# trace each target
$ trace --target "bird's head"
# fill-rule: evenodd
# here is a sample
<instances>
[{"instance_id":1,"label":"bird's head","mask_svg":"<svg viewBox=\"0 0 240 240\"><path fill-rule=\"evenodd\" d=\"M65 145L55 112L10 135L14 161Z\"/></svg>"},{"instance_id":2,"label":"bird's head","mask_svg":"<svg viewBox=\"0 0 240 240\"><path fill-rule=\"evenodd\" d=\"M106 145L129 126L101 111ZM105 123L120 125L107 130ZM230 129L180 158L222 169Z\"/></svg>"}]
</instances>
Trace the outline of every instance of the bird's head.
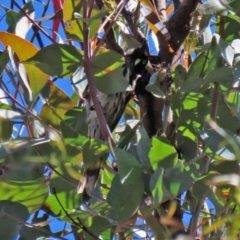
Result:
<instances>
[{"instance_id":1,"label":"bird's head","mask_svg":"<svg viewBox=\"0 0 240 240\"><path fill-rule=\"evenodd\" d=\"M144 69L148 62L148 49L147 42L146 42L140 47L135 49L132 53L125 55L125 63L123 66L123 74L128 81L130 85L133 85L134 81L137 80L137 79Z\"/></svg>"}]
</instances>

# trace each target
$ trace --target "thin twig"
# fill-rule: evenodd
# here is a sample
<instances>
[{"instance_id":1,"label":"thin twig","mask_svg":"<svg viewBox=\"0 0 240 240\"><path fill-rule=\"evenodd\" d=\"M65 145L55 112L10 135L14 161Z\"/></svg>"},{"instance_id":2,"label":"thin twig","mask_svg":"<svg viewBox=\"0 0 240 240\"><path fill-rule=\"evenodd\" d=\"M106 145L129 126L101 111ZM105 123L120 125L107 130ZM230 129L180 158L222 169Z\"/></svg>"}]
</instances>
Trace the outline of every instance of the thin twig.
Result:
<instances>
[{"instance_id":1,"label":"thin twig","mask_svg":"<svg viewBox=\"0 0 240 240\"><path fill-rule=\"evenodd\" d=\"M35 226L34 224L30 224L25 221L21 219L16 217L16 216L11 215L3 211L2 215L7 217L8 218L13 220L19 223L21 223L25 225L27 227L36 229L44 233L49 235L50 236L54 237L58 239L64 240L68 240L66 238L60 237L57 235L53 233L49 232L43 228L41 227Z\"/></svg>"},{"instance_id":2,"label":"thin twig","mask_svg":"<svg viewBox=\"0 0 240 240\"><path fill-rule=\"evenodd\" d=\"M217 82L215 82L214 85L213 93L212 104L211 111L210 115L212 120L215 121L216 121L217 112L218 108L218 104L220 92L219 91L219 86Z\"/></svg>"},{"instance_id":3,"label":"thin twig","mask_svg":"<svg viewBox=\"0 0 240 240\"><path fill-rule=\"evenodd\" d=\"M55 43L57 42L51 37L42 29L40 25L39 25L32 19L31 18L20 6L15 0L12 0L12 1L16 6L24 15L25 16L26 16L29 21L38 29L52 42Z\"/></svg>"},{"instance_id":4,"label":"thin twig","mask_svg":"<svg viewBox=\"0 0 240 240\"><path fill-rule=\"evenodd\" d=\"M62 209L66 215L72 222L73 223L78 227L80 227L84 231L96 239L100 240L100 238L99 238L92 233L82 222L79 218L77 218L79 222L79 223L74 220L68 213L64 208L57 196L55 188L53 188L53 192L55 196L57 201Z\"/></svg>"}]
</instances>

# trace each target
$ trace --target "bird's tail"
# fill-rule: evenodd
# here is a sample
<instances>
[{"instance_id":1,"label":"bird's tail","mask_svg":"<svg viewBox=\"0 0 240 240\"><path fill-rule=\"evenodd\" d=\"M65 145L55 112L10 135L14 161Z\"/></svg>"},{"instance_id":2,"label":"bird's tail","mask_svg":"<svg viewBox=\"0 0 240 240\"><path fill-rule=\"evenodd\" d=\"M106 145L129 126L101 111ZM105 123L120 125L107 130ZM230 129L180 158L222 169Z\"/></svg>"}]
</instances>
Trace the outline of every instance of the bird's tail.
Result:
<instances>
[{"instance_id":1,"label":"bird's tail","mask_svg":"<svg viewBox=\"0 0 240 240\"><path fill-rule=\"evenodd\" d=\"M82 193L83 195L83 200L85 201L89 201L95 188L99 177L100 169L101 168L97 168L93 169L88 169L84 170L83 174L80 179L78 187L78 193Z\"/></svg>"}]
</instances>

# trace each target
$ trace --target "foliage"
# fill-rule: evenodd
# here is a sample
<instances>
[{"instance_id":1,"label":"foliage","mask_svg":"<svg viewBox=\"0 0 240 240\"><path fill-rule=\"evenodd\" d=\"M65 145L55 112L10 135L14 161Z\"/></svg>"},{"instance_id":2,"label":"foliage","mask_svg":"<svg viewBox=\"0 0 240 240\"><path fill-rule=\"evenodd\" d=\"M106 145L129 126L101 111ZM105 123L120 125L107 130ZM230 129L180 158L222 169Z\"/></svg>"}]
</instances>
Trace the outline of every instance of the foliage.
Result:
<instances>
[{"instance_id":1,"label":"foliage","mask_svg":"<svg viewBox=\"0 0 240 240\"><path fill-rule=\"evenodd\" d=\"M11 6L0 5L4 15L0 22L6 21L6 28L0 32L1 51L0 60L0 174L0 239L16 239L19 233L20 239L36 239L42 237L54 237L58 239L67 239L73 233L75 237L81 236L85 239L112 239L116 237L120 239L133 239L140 236L147 237L154 236L158 239L169 239L174 232L183 228L181 222L173 217L176 209L176 203L172 202L166 211L161 204L180 197L184 200L181 206L185 228L191 236L201 235L203 239L213 239L223 237L236 238L238 231L240 193L239 180L240 139L239 134L240 124L240 93L239 84L240 76L239 1L217 0L210 0L200 5L193 13L191 30L184 43L185 59L180 55L180 64L172 68L173 82L170 93L164 94L153 80L146 89L157 98L166 98L171 106L174 124L174 139L164 133L150 138L144 128L137 103L131 101L128 105L122 121L112 134L114 142L89 139L84 104L84 92L87 82L84 66L86 56L83 47L86 43L85 26L89 27L89 35L93 81L98 90L110 95L127 90L128 84L120 71L125 58L118 52L107 48L105 42L100 40L106 30L101 24L109 17L116 37L120 34L118 43L125 49L127 45L137 47L139 42L124 29L128 21L120 12L122 5L115 1L105 1L101 10L92 1L66 0L61 11L58 1L28 2L20 9L17 1L12 1ZM97 186L88 206L84 201L81 194L77 194L77 187L83 171L83 166L91 167L99 158L104 158L108 166L101 170L100 182ZM153 42L150 48L159 46L157 42L150 31L157 32L155 25L136 13L134 23L138 25L147 39ZM60 230L56 232L51 228L51 218L67 224ZM59 18L65 24L58 34L51 34L52 22L55 30ZM167 1L167 16L173 15L173 2ZM84 11L84 2L88 3L87 8L92 10L90 15L86 17ZM155 8L147 1L139 1L150 8L157 15ZM117 163L118 171L110 170L112 159ZM167 42L161 31L158 35L158 40ZM38 15L32 23L27 17L34 19L36 9ZM161 216L157 221L153 212ZM54 3L54 15L50 4ZM31 214L30 225L26 222Z\"/></svg>"}]
</instances>

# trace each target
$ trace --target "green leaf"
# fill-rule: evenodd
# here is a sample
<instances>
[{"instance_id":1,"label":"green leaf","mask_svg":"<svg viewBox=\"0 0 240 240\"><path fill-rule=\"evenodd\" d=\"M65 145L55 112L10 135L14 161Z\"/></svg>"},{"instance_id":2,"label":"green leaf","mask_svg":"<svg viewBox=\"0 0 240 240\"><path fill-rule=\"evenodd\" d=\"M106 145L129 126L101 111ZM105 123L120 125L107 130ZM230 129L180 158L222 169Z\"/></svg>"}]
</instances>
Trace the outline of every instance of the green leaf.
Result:
<instances>
[{"instance_id":1,"label":"green leaf","mask_svg":"<svg viewBox=\"0 0 240 240\"><path fill-rule=\"evenodd\" d=\"M153 198L153 202L154 206L155 204L157 205L162 202L173 197L166 187L163 181L163 177L164 171L161 167L157 169L156 169L154 173L151 175L150 184L150 189L152 193Z\"/></svg>"},{"instance_id":2,"label":"green leaf","mask_svg":"<svg viewBox=\"0 0 240 240\"><path fill-rule=\"evenodd\" d=\"M228 15L224 17L224 30L223 28L224 33L223 36L221 36L227 44L231 44L234 39L239 39L240 37L240 20L237 16L233 16L235 15L229 13ZM219 29L222 23L220 23L221 19L219 18L216 24L216 32L218 32L221 30Z\"/></svg>"},{"instance_id":3,"label":"green leaf","mask_svg":"<svg viewBox=\"0 0 240 240\"><path fill-rule=\"evenodd\" d=\"M107 145L102 143L100 140L90 139L85 143L83 147L83 151L84 167L86 168L90 168L94 166L95 164L96 163L100 161L100 159L108 154L108 149Z\"/></svg>"},{"instance_id":4,"label":"green leaf","mask_svg":"<svg viewBox=\"0 0 240 240\"><path fill-rule=\"evenodd\" d=\"M238 166L238 162L236 161L214 161L210 163L209 167L209 171L216 172L220 173L221 175L225 174L229 174L234 173Z\"/></svg>"},{"instance_id":5,"label":"green leaf","mask_svg":"<svg viewBox=\"0 0 240 240\"><path fill-rule=\"evenodd\" d=\"M77 19L83 21L87 23L90 23L95 20L101 19L106 16L106 15L108 12L109 11L105 8L102 8L97 14L91 17L87 18L83 18L81 15L81 14L75 12L74 15L75 19Z\"/></svg>"},{"instance_id":6,"label":"green leaf","mask_svg":"<svg viewBox=\"0 0 240 240\"><path fill-rule=\"evenodd\" d=\"M192 174L190 172L186 171L181 162L179 162L179 163L172 168L171 168L164 170L161 168L156 169L156 171L152 174L150 182L150 188L152 193L153 199L153 204L159 205L158 204L172 198L189 189L193 184L193 180L190 174Z\"/></svg>"},{"instance_id":7,"label":"green leaf","mask_svg":"<svg viewBox=\"0 0 240 240\"><path fill-rule=\"evenodd\" d=\"M128 87L128 83L124 76L123 75L122 70L122 66L124 63L122 56L114 51L103 48L100 48L95 57L93 61L93 75L96 86L101 92L108 94L113 94L126 91L127 87Z\"/></svg>"},{"instance_id":8,"label":"green leaf","mask_svg":"<svg viewBox=\"0 0 240 240\"><path fill-rule=\"evenodd\" d=\"M60 77L67 77L72 75L82 63L83 54L84 53L72 45L62 44L52 44L39 50L34 56L22 62L24 63L34 65L40 69L44 72L50 75Z\"/></svg>"},{"instance_id":9,"label":"green leaf","mask_svg":"<svg viewBox=\"0 0 240 240\"><path fill-rule=\"evenodd\" d=\"M225 67L216 68L211 71L204 79L202 83L203 87L202 88L203 91L206 91L208 87L209 89L209 84L212 83L212 84L216 82L223 86L226 90L228 90L232 87L233 81L234 83L233 78L232 69L224 66Z\"/></svg>"},{"instance_id":10,"label":"green leaf","mask_svg":"<svg viewBox=\"0 0 240 240\"><path fill-rule=\"evenodd\" d=\"M45 177L37 177L37 174L33 172L36 170L32 169L31 171L27 167L26 169L16 170L6 176L1 177L0 186L0 200L9 200L21 203L22 204L27 207L30 213L34 212L40 209L40 208L46 200L49 191L47 183ZM27 180L25 176L35 178L31 180Z\"/></svg>"},{"instance_id":11,"label":"green leaf","mask_svg":"<svg viewBox=\"0 0 240 240\"><path fill-rule=\"evenodd\" d=\"M79 134L87 136L88 134L88 126L86 122L86 109L84 108L74 107L76 108L71 109L65 113L64 118L63 116L63 121L61 121L61 126L60 124L62 135L63 133L64 138L72 138L76 137L77 138Z\"/></svg>"},{"instance_id":12,"label":"green leaf","mask_svg":"<svg viewBox=\"0 0 240 240\"><path fill-rule=\"evenodd\" d=\"M207 53L203 52L199 54L190 66L189 71L188 69L187 77L183 83L181 87L181 91L184 92L188 92L196 88L200 83L201 73L203 69L205 60L206 54ZM199 81L196 81L197 80Z\"/></svg>"},{"instance_id":13,"label":"green leaf","mask_svg":"<svg viewBox=\"0 0 240 240\"><path fill-rule=\"evenodd\" d=\"M217 125L215 129L211 128L207 125L205 130L200 130L198 131L202 139L208 148L205 151L210 158L217 160L226 160L231 161L236 160L238 155L240 154L239 150L235 150L239 148L240 138L240 137L228 131L223 129L218 126Z\"/></svg>"},{"instance_id":14,"label":"green leaf","mask_svg":"<svg viewBox=\"0 0 240 240\"><path fill-rule=\"evenodd\" d=\"M239 1L237 0L220 0L220 1L226 8L232 12L237 14L239 17L240 11Z\"/></svg>"},{"instance_id":15,"label":"green leaf","mask_svg":"<svg viewBox=\"0 0 240 240\"><path fill-rule=\"evenodd\" d=\"M118 168L119 178L122 184L129 185L134 185L141 175L143 170L141 165L135 157L131 154L121 149L115 147L114 149L113 147L113 151L117 164Z\"/></svg>"},{"instance_id":16,"label":"green leaf","mask_svg":"<svg viewBox=\"0 0 240 240\"><path fill-rule=\"evenodd\" d=\"M81 195L77 194L76 191L81 175L79 173L80 168L79 165L77 165L70 163L66 163L59 166L61 167L56 168L56 171L62 175L59 175L55 173L53 174L50 183L50 191L53 193L54 188L56 193L56 194L64 209L73 209L78 208L82 201L82 199ZM48 209L56 215L58 216L63 215L63 210L57 201L56 202L56 197L53 195L50 195L47 200L46 203L48 205Z\"/></svg>"},{"instance_id":17,"label":"green leaf","mask_svg":"<svg viewBox=\"0 0 240 240\"><path fill-rule=\"evenodd\" d=\"M67 111L73 107L72 101L70 99L63 90L62 90L54 84L52 83L50 86L49 99L47 103L45 103L41 110L40 115L41 118L45 124L49 124L57 128L59 128L59 126L61 122L63 117Z\"/></svg>"},{"instance_id":18,"label":"green leaf","mask_svg":"<svg viewBox=\"0 0 240 240\"><path fill-rule=\"evenodd\" d=\"M185 160L187 162L191 160L197 156L198 154L198 147L197 142L196 142L189 138L184 136L179 133L178 133L176 137L177 141L177 148L178 150L181 154L181 160Z\"/></svg>"},{"instance_id":19,"label":"green leaf","mask_svg":"<svg viewBox=\"0 0 240 240\"><path fill-rule=\"evenodd\" d=\"M7 119L0 118L0 142L6 141L10 139L12 132L14 123L11 121ZM0 151L0 156L1 154L1 149Z\"/></svg>"},{"instance_id":20,"label":"green leaf","mask_svg":"<svg viewBox=\"0 0 240 240\"><path fill-rule=\"evenodd\" d=\"M123 148L129 144L130 142L134 142L135 140L136 135L136 131L139 126L142 123L138 120L134 119L130 120L128 120L128 121L122 124L118 125L115 131L120 137L120 138L117 143L117 147L119 148Z\"/></svg>"},{"instance_id":21,"label":"green leaf","mask_svg":"<svg viewBox=\"0 0 240 240\"><path fill-rule=\"evenodd\" d=\"M22 228L24 224L17 221L16 219L20 219L22 221L27 221L30 215L26 207L21 204L20 203L11 201L3 200L4 201L0 201L0 209L1 213L0 218L0 224L1 228L0 235L0 239L13 240L17 239L17 237L21 228ZM14 219L10 218L13 217Z\"/></svg>"},{"instance_id":22,"label":"green leaf","mask_svg":"<svg viewBox=\"0 0 240 240\"><path fill-rule=\"evenodd\" d=\"M0 75L1 75L6 66L9 61L9 56L6 50L4 52L0 52Z\"/></svg>"},{"instance_id":23,"label":"green leaf","mask_svg":"<svg viewBox=\"0 0 240 240\"><path fill-rule=\"evenodd\" d=\"M87 226L89 226L88 229L88 230L96 236L98 236L104 231L112 226L112 225L106 218L99 216L92 216L88 218L87 222L88 222ZM84 236L87 238L85 239L91 240L89 239L95 240L96 238L92 236L91 236L85 231L84 232Z\"/></svg>"},{"instance_id":24,"label":"green leaf","mask_svg":"<svg viewBox=\"0 0 240 240\"><path fill-rule=\"evenodd\" d=\"M179 116L178 123L178 129L181 133L183 135L195 141L197 134L196 129L200 129L203 128L204 124L205 117L209 115L210 111L211 104L207 96L202 95L202 94L195 93L189 92L191 93L186 94L181 105L180 106L181 102L179 99L179 95L177 93L172 100L174 112L175 110L175 116L176 114Z\"/></svg>"},{"instance_id":25,"label":"green leaf","mask_svg":"<svg viewBox=\"0 0 240 240\"><path fill-rule=\"evenodd\" d=\"M78 41L83 41L83 23L85 23L81 20L76 20L74 15L79 14L83 17L83 9L81 0L71 0L67 1L64 1L63 8L63 19L65 24L64 25L67 36L70 39L74 39ZM98 8L94 3L93 7L89 1L88 3L88 7L91 8L90 23L88 24L89 30L89 37L92 38L95 36L99 29L100 24L102 19L99 17L102 15L106 12L106 8L104 6L100 12Z\"/></svg>"},{"instance_id":26,"label":"green leaf","mask_svg":"<svg viewBox=\"0 0 240 240\"><path fill-rule=\"evenodd\" d=\"M210 189L208 185L207 186L208 181L212 179L212 177L219 175L215 172L208 172L208 173L202 176L197 180L193 186L192 192L194 196L198 199L201 199L206 197L209 192L210 194Z\"/></svg>"},{"instance_id":27,"label":"green leaf","mask_svg":"<svg viewBox=\"0 0 240 240\"><path fill-rule=\"evenodd\" d=\"M225 97L227 105L228 105L231 110L232 113L236 116L237 116L238 119L240 119L240 92L236 91L234 91L229 93L225 96Z\"/></svg>"},{"instance_id":28,"label":"green leaf","mask_svg":"<svg viewBox=\"0 0 240 240\"><path fill-rule=\"evenodd\" d=\"M148 154L151 164L152 168L155 170L160 167L167 168L174 166L177 163L178 159L178 155L176 151L172 145L171 145L166 137L155 137L153 138L152 139L152 146L149 152L149 156Z\"/></svg>"},{"instance_id":29,"label":"green leaf","mask_svg":"<svg viewBox=\"0 0 240 240\"><path fill-rule=\"evenodd\" d=\"M162 90L161 92L160 86L161 80L162 82L165 76L165 72L163 71L158 71L160 72L156 72L152 74L150 80L149 79L149 84L144 88L149 92L155 97L160 98L164 98L165 96L165 94Z\"/></svg>"},{"instance_id":30,"label":"green leaf","mask_svg":"<svg viewBox=\"0 0 240 240\"><path fill-rule=\"evenodd\" d=\"M87 223L87 219L91 217L92 215L89 211L83 210L78 208L73 211L72 211L69 209L68 215L70 216L64 215L65 216L60 218L64 221L70 222L69 216L76 221L78 221L78 218L84 222L86 222L87 227L88 226L91 226L91 221ZM108 217L109 213L110 215L111 208L109 204L105 201L106 202L100 201L96 202L98 203L92 204L91 205L91 209L96 212L100 214L102 216Z\"/></svg>"},{"instance_id":31,"label":"green leaf","mask_svg":"<svg viewBox=\"0 0 240 240\"><path fill-rule=\"evenodd\" d=\"M177 162L179 163L172 168L166 169L164 175L163 180L166 187L170 193L174 196L176 196L190 189L190 188L193 184L193 179L191 176L191 172L186 170L183 165L182 162Z\"/></svg>"},{"instance_id":32,"label":"green leaf","mask_svg":"<svg viewBox=\"0 0 240 240\"><path fill-rule=\"evenodd\" d=\"M225 42L219 35L215 33L212 40L212 45L216 47L217 52L219 52L222 58L226 61L228 65L232 66L233 62L234 54L234 49Z\"/></svg>"},{"instance_id":33,"label":"green leaf","mask_svg":"<svg viewBox=\"0 0 240 240\"><path fill-rule=\"evenodd\" d=\"M108 203L112 206L115 216L116 220L121 224L125 223L127 221L135 214L139 207L142 201L143 194L144 188L144 183L141 177L131 185L122 184L121 181L119 174L116 174L114 178L108 195L107 198Z\"/></svg>"}]
</instances>

